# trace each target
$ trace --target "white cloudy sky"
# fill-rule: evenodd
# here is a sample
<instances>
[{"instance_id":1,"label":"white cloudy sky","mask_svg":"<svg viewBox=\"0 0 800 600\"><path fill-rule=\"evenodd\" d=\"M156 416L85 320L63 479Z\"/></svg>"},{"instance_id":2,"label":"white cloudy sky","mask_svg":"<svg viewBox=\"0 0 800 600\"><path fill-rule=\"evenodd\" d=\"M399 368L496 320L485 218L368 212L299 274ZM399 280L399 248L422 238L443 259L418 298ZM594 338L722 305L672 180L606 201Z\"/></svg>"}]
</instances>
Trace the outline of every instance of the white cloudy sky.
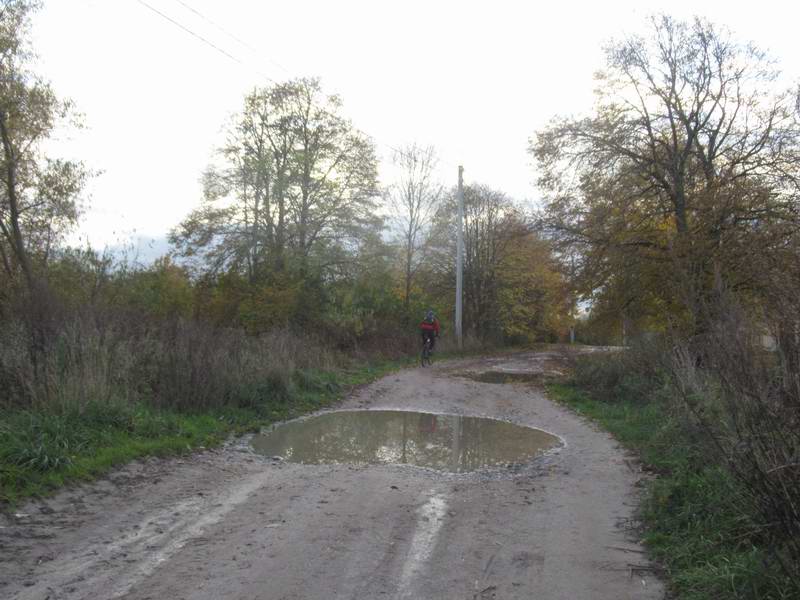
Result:
<instances>
[{"instance_id":1,"label":"white cloudy sky","mask_svg":"<svg viewBox=\"0 0 800 600\"><path fill-rule=\"evenodd\" d=\"M271 1L219 0L143 0L245 63L234 62L145 7L139 0L48 0L34 22L34 42L40 57L40 72L51 80L60 95L73 99L85 117L86 129L59 141L59 148L102 172L89 187L89 206L80 233L98 247L134 237L162 238L200 200L199 178L226 121L252 86L295 76L320 76L327 91L340 94L355 125L372 135L385 159L389 148L414 141L435 145L442 159L441 179L454 183L457 164L465 165L465 180L487 183L517 197L535 199L534 172L526 151L529 136L555 114L578 114L592 106L592 74L602 63L601 45L607 40L641 28L649 13L665 11L684 18L698 13L732 29L738 37L768 49L781 63L789 83L800 79L800 4L784 1L745 2L709 0L702 2L639 0L576 2L407 0L403 2L312 0Z\"/></svg>"}]
</instances>

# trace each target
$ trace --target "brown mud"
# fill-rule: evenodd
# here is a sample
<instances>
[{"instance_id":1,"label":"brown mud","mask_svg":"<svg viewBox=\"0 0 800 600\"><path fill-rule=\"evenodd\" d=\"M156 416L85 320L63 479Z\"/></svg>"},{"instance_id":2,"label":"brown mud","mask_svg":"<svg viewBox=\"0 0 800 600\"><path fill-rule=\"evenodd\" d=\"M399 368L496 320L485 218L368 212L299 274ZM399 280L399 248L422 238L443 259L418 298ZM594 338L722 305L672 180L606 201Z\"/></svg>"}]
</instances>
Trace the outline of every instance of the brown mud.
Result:
<instances>
[{"instance_id":1,"label":"brown mud","mask_svg":"<svg viewBox=\"0 0 800 600\"><path fill-rule=\"evenodd\" d=\"M663 588L637 539L634 514L643 475L635 462L607 433L547 399L537 386L484 383L462 376L497 371L546 375L563 370L562 350L546 350L502 357L444 362L391 375L358 391L338 408L439 413L496 419L549 432L563 440L565 445L539 457L487 471L445 473L396 464L297 464L254 453L248 440L238 440L226 447L185 458L139 460L97 482L68 489L48 500L32 502L0 518L0 597L12 599L252 599L409 598L418 599L538 598L545 599L663 599Z\"/></svg>"}]
</instances>

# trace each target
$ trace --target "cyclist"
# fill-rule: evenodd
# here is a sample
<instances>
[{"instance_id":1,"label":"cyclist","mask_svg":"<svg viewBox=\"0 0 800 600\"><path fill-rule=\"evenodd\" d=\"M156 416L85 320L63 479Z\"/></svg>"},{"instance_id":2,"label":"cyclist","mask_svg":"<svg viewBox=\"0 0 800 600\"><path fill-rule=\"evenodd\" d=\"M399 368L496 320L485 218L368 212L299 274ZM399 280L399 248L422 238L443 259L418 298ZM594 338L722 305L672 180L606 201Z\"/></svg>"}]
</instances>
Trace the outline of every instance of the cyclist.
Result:
<instances>
[{"instance_id":1,"label":"cyclist","mask_svg":"<svg viewBox=\"0 0 800 600\"><path fill-rule=\"evenodd\" d=\"M433 351L435 345L435 341L438 337L440 332L440 326L439 321L432 310L428 310L424 320L420 323L420 327L423 344L430 340L430 350Z\"/></svg>"}]
</instances>

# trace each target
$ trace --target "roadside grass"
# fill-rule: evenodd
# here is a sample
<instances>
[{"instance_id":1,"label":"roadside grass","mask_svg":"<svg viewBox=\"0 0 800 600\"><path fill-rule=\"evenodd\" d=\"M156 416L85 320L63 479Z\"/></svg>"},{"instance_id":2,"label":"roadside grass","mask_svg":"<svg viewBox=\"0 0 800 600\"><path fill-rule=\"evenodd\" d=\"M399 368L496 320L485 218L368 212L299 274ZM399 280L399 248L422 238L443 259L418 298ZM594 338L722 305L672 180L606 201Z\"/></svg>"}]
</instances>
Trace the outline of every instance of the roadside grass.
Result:
<instances>
[{"instance_id":1,"label":"roadside grass","mask_svg":"<svg viewBox=\"0 0 800 600\"><path fill-rule=\"evenodd\" d=\"M288 381L276 388L273 381L249 392L245 407L230 406L202 412L180 411L166 408L156 409L144 403L88 403L80 409L61 412L29 410L7 411L0 416L0 506L14 507L27 498L45 496L69 483L90 480L116 467L141 457L177 455L221 444L231 435L252 432L272 423L297 417L334 404L355 387L375 380L410 363L411 359L380 361L333 371L297 370Z\"/></svg>"},{"instance_id":2,"label":"roadside grass","mask_svg":"<svg viewBox=\"0 0 800 600\"><path fill-rule=\"evenodd\" d=\"M233 435L256 431L273 423L294 418L332 405L357 387L371 382L393 371L418 365L419 357L415 354L398 359L351 363L349 367L332 370L298 369L286 376L272 377L232 390L229 402L219 407L194 410L180 410L168 407L156 408L146 401L90 401L77 409L0 410L0 508L12 508L28 498L46 496L68 484L93 479L117 467L141 457L177 455L219 445ZM469 348L462 351L445 349L436 353L434 362L487 354L485 349ZM490 354L505 353L502 349L493 349Z\"/></svg>"},{"instance_id":3,"label":"roadside grass","mask_svg":"<svg viewBox=\"0 0 800 600\"><path fill-rule=\"evenodd\" d=\"M738 599L786 600L793 597L790 584L761 544L757 526L743 515L755 514L741 488L715 460L707 444L669 409L669 404L658 397L644 400L625 398L613 403L596 399L591 392L571 382L547 384L549 396L603 426L622 444L639 455L645 469L657 475L647 486L640 511L644 542L652 554L667 570L670 587L677 597L685 600Z\"/></svg>"}]
</instances>

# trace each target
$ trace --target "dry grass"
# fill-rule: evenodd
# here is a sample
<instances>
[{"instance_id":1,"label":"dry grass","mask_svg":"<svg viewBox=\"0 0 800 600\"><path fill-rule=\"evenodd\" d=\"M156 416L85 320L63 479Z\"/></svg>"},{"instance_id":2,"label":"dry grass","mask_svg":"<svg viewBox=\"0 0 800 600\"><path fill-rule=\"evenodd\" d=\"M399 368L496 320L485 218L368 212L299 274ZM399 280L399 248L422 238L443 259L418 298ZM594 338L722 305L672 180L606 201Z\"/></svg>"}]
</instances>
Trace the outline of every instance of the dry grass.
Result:
<instances>
[{"instance_id":1,"label":"dry grass","mask_svg":"<svg viewBox=\"0 0 800 600\"><path fill-rule=\"evenodd\" d=\"M77 317L66 323L52 335L43 351L34 348L34 341L21 322L5 322L0 329L0 376L5 392L0 398L0 406L67 411L98 403L126 403L142 401L154 407L184 410L207 410L226 406L249 407L268 399L285 399L290 396L294 378L299 371L329 370L342 362L341 356L309 337L301 337L283 328L258 337L251 337L238 330L215 328L182 319L148 323L102 323L98 320Z\"/></svg>"},{"instance_id":2,"label":"dry grass","mask_svg":"<svg viewBox=\"0 0 800 600\"><path fill-rule=\"evenodd\" d=\"M796 584L796 592L800 594L800 451L800 331L798 295L785 290L758 321L754 322L727 291L719 290L707 311L709 327L703 335L675 347L672 378L684 406L691 416L691 420L705 435L712 450L748 494L751 506L755 507L754 535ZM761 346L761 334L765 328L774 332L777 345L773 352Z\"/></svg>"}]
</instances>

